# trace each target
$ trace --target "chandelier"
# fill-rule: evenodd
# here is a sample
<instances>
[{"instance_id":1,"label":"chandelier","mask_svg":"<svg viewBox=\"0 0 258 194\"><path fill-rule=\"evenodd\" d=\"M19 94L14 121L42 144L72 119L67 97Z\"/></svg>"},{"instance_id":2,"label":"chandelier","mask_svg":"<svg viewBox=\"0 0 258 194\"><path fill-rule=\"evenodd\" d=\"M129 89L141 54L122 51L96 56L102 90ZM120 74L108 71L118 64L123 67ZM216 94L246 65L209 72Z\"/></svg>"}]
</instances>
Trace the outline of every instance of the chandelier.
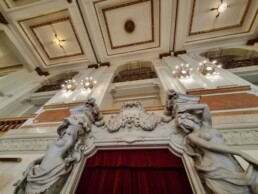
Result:
<instances>
[{"instance_id":1,"label":"chandelier","mask_svg":"<svg viewBox=\"0 0 258 194\"><path fill-rule=\"evenodd\" d=\"M97 81L96 81L91 77L88 78L87 76L85 79L81 80L81 85L82 85L84 89L89 90L91 90L97 83Z\"/></svg>"},{"instance_id":2,"label":"chandelier","mask_svg":"<svg viewBox=\"0 0 258 194\"><path fill-rule=\"evenodd\" d=\"M186 78L191 78L192 76L190 75L190 71L191 71L194 69L190 67L189 64L181 64L180 66L176 66L173 72L172 72L176 77L181 79Z\"/></svg>"},{"instance_id":3,"label":"chandelier","mask_svg":"<svg viewBox=\"0 0 258 194\"><path fill-rule=\"evenodd\" d=\"M217 65L216 64L217 62L216 61L212 61L212 63L208 62L210 63L207 63L207 60L203 60L205 61L199 63L199 67L196 69L205 76L208 75L217 75L220 73L216 72L216 68L221 68L222 66L221 64Z\"/></svg>"},{"instance_id":4,"label":"chandelier","mask_svg":"<svg viewBox=\"0 0 258 194\"><path fill-rule=\"evenodd\" d=\"M74 91L77 87L77 82L75 80L71 79L67 80L66 80L64 84L61 85L62 87L63 92L70 92Z\"/></svg>"},{"instance_id":5,"label":"chandelier","mask_svg":"<svg viewBox=\"0 0 258 194\"><path fill-rule=\"evenodd\" d=\"M216 16L216 18L218 18L220 14L220 13L224 12L228 7L228 5L225 1L224 3L223 0L221 0L221 1L220 5L216 8L212 8L209 10L213 11L217 11L218 13Z\"/></svg>"}]
</instances>

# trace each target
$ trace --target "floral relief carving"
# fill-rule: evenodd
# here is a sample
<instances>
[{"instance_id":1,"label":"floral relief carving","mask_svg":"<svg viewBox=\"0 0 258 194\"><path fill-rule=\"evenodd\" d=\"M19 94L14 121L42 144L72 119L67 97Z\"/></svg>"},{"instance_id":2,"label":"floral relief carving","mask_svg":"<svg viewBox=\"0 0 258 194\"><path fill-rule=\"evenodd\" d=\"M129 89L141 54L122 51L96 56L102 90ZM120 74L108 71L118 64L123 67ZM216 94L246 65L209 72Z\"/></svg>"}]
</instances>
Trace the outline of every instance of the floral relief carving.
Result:
<instances>
[{"instance_id":1,"label":"floral relief carving","mask_svg":"<svg viewBox=\"0 0 258 194\"><path fill-rule=\"evenodd\" d=\"M128 102L123 104L119 114L115 116L111 116L106 125L106 129L107 128L109 132L115 132L119 131L120 128L125 128L127 127L130 131L133 127L140 128L146 131L150 131L154 130L157 125L161 122L161 118L156 115L153 113L149 113L144 110L142 106L139 102Z\"/></svg>"}]
</instances>

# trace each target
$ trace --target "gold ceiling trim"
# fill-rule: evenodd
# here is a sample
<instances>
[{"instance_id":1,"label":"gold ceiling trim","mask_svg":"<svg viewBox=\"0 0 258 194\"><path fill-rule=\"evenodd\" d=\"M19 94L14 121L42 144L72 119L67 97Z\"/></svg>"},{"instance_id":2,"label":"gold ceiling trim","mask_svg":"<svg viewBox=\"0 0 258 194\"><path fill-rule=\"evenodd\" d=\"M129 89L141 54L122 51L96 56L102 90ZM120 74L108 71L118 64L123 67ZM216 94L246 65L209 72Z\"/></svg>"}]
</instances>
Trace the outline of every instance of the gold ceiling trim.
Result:
<instances>
[{"instance_id":1,"label":"gold ceiling trim","mask_svg":"<svg viewBox=\"0 0 258 194\"><path fill-rule=\"evenodd\" d=\"M67 18L63 18L47 22L31 26L30 27L31 30L39 43L41 47L45 53L49 60L61 59L74 56L83 55L84 53L82 47L75 30L70 18L71 17L65 17ZM74 34L76 38L76 40L80 48L80 52L67 55L65 55L57 57L50 57L44 46L44 44L42 43L37 35L37 34L34 29L41 27L46 26L53 24L55 24L64 22L67 21L70 23L70 24L72 28Z\"/></svg>"},{"instance_id":2,"label":"gold ceiling trim","mask_svg":"<svg viewBox=\"0 0 258 194\"><path fill-rule=\"evenodd\" d=\"M22 25L22 22L42 17L47 16L58 13L68 11L68 9L62 9L64 10L60 10L53 12L45 14L43 14L36 16L24 19L17 21L20 27L27 38L40 58L46 67L47 66L53 66L61 64L65 63L64 62L60 62L49 64L47 64L41 55L41 54L37 49L33 42L29 36L26 32ZM68 62L75 62L80 61L82 60L73 60L71 61Z\"/></svg>"},{"instance_id":3,"label":"gold ceiling trim","mask_svg":"<svg viewBox=\"0 0 258 194\"><path fill-rule=\"evenodd\" d=\"M109 41L112 49L114 49L126 47L138 45L143 44L154 42L154 25L153 4L153 0L145 0L147 1L142 1L132 2L120 5L109 7L102 10L102 11L104 18L105 24L107 29ZM146 41L142 41L129 44L126 44L118 46L113 46L113 42L112 41L109 27L106 16L106 12L112 10L117 9L123 7L125 7L142 3L146 3L144 2L151 2L151 26L152 36L151 40Z\"/></svg>"},{"instance_id":4,"label":"gold ceiling trim","mask_svg":"<svg viewBox=\"0 0 258 194\"><path fill-rule=\"evenodd\" d=\"M245 8L244 12L242 16L239 24L231 25L226 26L217 28L213 28L206 30L199 31L195 32L192 32L193 19L194 15L194 11L196 3L197 0L193 0L193 5L192 9L190 22L190 26L188 34L189 36L194 35L208 33L218 31L230 29L240 27L242 26L245 19L250 6L252 0L248 0L248 1Z\"/></svg>"}]
</instances>

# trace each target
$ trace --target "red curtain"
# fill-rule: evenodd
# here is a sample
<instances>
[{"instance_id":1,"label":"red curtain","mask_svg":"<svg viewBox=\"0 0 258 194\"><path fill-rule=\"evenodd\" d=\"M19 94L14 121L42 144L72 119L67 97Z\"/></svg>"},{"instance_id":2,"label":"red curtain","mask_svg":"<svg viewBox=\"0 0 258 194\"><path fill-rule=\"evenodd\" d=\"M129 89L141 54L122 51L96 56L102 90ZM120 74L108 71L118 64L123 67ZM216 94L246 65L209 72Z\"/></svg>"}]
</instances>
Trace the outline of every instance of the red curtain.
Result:
<instances>
[{"instance_id":1,"label":"red curtain","mask_svg":"<svg viewBox=\"0 0 258 194\"><path fill-rule=\"evenodd\" d=\"M187 176L182 163L181 159L175 156L167 150L111 150L109 151L98 151L93 157L88 159L83 172L78 186L75 194L191 194L192 192Z\"/></svg>"}]
</instances>

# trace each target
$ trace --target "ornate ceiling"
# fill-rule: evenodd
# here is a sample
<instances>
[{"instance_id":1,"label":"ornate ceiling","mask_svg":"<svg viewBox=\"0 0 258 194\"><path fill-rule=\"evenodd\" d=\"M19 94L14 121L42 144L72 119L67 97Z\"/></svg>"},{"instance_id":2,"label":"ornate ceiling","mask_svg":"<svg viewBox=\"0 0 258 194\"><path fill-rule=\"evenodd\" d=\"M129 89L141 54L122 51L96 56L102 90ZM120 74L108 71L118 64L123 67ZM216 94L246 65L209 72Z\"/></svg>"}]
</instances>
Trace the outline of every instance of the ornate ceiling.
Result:
<instances>
[{"instance_id":1,"label":"ornate ceiling","mask_svg":"<svg viewBox=\"0 0 258 194\"><path fill-rule=\"evenodd\" d=\"M248 40L257 37L258 31L258 0L225 0L228 5L228 9L217 17L218 11L211 11L212 8L216 8L221 4L220 0L98 0L2 0L0 3L0 10L9 24L2 26L2 28L24 58L27 63L32 67L38 67L51 71L62 71L85 67L91 64L118 61L128 61L158 57L160 53L172 52L182 50L186 50L190 52L199 50L204 51L213 48L223 47L229 45L240 45L244 43Z\"/></svg>"}]
</instances>

